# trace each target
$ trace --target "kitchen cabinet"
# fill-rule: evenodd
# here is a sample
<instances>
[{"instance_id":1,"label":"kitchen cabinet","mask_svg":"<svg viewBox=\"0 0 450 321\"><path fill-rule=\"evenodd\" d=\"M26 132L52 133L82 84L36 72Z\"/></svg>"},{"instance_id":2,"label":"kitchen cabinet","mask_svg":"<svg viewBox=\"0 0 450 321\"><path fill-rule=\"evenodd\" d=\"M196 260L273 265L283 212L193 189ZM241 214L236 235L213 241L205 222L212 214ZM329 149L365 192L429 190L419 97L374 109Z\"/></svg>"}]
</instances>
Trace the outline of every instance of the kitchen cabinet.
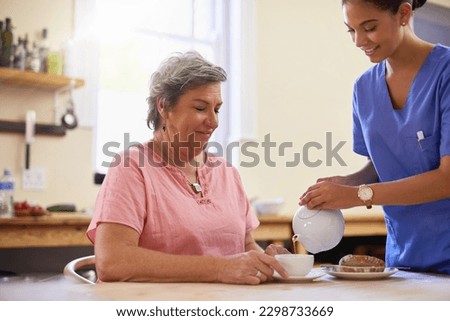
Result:
<instances>
[{"instance_id":1,"label":"kitchen cabinet","mask_svg":"<svg viewBox=\"0 0 450 321\"><path fill-rule=\"evenodd\" d=\"M30 71L23 71L15 69L0 67L0 84L1 86L5 85L26 88L33 88L53 92L55 101L57 100L59 94L70 89L80 88L80 87L84 86L84 80L71 78L47 73L37 73ZM65 135L66 129L63 125L43 124L36 124L35 131L37 135L41 134L61 136ZM19 133L25 133L25 122L21 122L4 120L0 120L0 132Z\"/></svg>"}]
</instances>

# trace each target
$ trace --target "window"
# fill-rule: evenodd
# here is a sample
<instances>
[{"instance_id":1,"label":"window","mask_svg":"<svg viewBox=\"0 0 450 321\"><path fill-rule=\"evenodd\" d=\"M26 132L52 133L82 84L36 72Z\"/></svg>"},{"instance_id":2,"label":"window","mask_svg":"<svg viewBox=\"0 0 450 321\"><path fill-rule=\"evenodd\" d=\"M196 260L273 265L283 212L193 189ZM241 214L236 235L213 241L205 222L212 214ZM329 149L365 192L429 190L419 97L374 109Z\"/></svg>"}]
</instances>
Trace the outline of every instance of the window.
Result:
<instances>
[{"instance_id":1,"label":"window","mask_svg":"<svg viewBox=\"0 0 450 321\"><path fill-rule=\"evenodd\" d=\"M251 41L253 1L227 0L76 0L75 41L78 47L89 48L89 54L83 56L85 66L77 68L91 81L90 94L83 93L84 99L96 104L96 115L94 123L86 116L86 123L95 127L95 172L105 174L113 153L127 148L134 142L142 142L152 138L152 130L146 126L148 87L151 74L170 53L178 51L197 50L207 59L223 67L228 72L228 81L221 87L225 107L220 115L220 125L212 140L224 146L233 140L251 137L253 133L253 109L251 81L253 67L247 60L251 61L252 47ZM77 51L79 58L83 50L79 48Z\"/></svg>"}]
</instances>

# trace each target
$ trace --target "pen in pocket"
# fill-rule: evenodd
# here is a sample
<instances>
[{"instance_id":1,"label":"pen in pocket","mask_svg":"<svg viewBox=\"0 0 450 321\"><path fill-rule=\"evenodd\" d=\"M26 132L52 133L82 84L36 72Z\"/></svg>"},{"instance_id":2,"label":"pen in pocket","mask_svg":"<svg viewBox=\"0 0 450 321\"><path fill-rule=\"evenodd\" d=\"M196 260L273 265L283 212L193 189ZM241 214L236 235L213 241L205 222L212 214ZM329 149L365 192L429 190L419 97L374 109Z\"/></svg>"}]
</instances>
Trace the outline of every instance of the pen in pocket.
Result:
<instances>
[{"instance_id":1,"label":"pen in pocket","mask_svg":"<svg viewBox=\"0 0 450 321\"><path fill-rule=\"evenodd\" d=\"M425 138L424 135L423 131L418 131L416 135L417 135L417 139L420 147L422 149L421 141Z\"/></svg>"}]
</instances>

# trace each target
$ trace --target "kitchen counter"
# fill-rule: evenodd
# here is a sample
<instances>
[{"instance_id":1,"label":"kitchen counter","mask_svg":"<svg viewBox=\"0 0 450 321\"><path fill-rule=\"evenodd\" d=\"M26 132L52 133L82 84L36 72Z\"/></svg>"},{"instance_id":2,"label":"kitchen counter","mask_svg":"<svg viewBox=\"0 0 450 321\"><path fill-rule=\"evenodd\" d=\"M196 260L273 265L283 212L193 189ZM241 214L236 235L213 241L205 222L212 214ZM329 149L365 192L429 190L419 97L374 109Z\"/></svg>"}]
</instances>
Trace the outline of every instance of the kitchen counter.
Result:
<instances>
[{"instance_id":1,"label":"kitchen counter","mask_svg":"<svg viewBox=\"0 0 450 321\"><path fill-rule=\"evenodd\" d=\"M0 248L21 248L44 247L81 246L92 246L85 234L87 228L91 220L91 216L86 214L78 213L56 212L52 212L47 215L39 216L27 216L8 218L0 218Z\"/></svg>"}]
</instances>

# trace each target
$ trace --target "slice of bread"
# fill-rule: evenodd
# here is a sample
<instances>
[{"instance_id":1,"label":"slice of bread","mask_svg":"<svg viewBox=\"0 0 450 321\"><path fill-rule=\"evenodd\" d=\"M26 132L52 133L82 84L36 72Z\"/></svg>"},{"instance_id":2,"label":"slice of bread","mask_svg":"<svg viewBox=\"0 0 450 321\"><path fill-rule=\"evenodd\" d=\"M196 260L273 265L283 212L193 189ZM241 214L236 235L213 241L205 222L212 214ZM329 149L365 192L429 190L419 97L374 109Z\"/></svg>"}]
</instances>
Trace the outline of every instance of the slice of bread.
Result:
<instances>
[{"instance_id":1,"label":"slice of bread","mask_svg":"<svg viewBox=\"0 0 450 321\"><path fill-rule=\"evenodd\" d=\"M345 256L340 259L339 264L342 268L342 271L347 272L362 272L360 273L369 272L383 272L385 268L385 262L378 258L372 256L364 255L352 255L350 254Z\"/></svg>"}]
</instances>

